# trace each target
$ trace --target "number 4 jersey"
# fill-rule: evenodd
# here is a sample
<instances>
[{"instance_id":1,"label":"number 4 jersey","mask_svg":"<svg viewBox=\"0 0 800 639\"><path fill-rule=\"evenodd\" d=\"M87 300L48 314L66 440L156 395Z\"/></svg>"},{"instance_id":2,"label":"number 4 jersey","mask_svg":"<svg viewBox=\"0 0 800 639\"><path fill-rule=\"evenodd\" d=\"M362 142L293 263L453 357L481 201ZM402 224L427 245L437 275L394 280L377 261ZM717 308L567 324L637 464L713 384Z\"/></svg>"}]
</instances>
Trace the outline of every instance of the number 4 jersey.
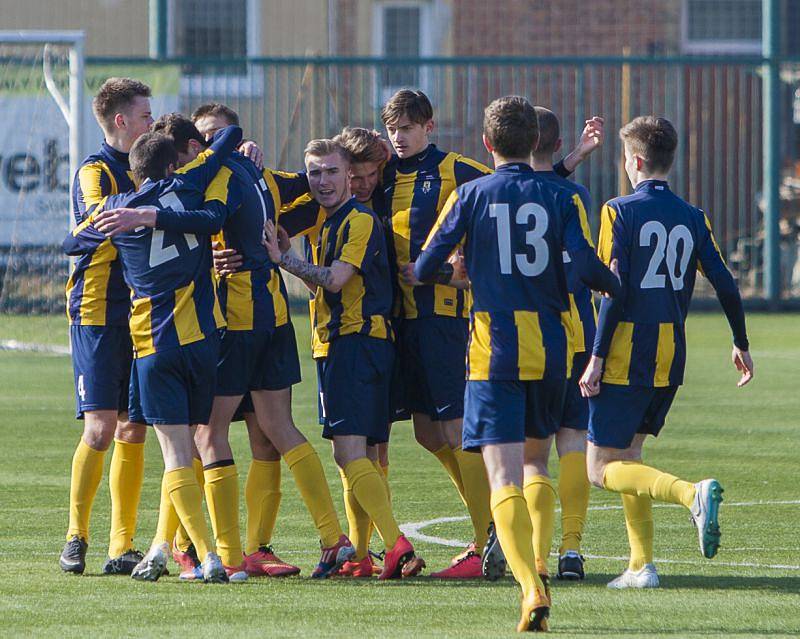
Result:
<instances>
[{"instance_id":1,"label":"number 4 jersey","mask_svg":"<svg viewBox=\"0 0 800 639\"><path fill-rule=\"evenodd\" d=\"M715 288L725 308L725 295L731 299L732 306L742 307L735 284L723 260L705 214L675 195L664 181L648 180L638 184L633 194L611 200L602 208L598 252L600 259L607 264L616 259L624 292L624 299L612 322L607 322L602 312L594 350L595 355L606 357L603 383L659 387L682 384L686 358L685 322L699 267ZM740 332L744 333L743 313Z\"/></svg>"},{"instance_id":2,"label":"number 4 jersey","mask_svg":"<svg viewBox=\"0 0 800 639\"><path fill-rule=\"evenodd\" d=\"M562 255L563 249L568 251L582 280L593 288L615 292L619 289L615 278L597 259L590 247L586 229L579 221L583 206L579 196L539 177L528 164L512 163L499 166L494 174L477 179L457 188L446 203L415 267L418 279L427 280L458 244L462 244L473 297L467 365L469 380L515 380L566 379L570 370L573 350L568 291Z\"/></svg>"}]
</instances>

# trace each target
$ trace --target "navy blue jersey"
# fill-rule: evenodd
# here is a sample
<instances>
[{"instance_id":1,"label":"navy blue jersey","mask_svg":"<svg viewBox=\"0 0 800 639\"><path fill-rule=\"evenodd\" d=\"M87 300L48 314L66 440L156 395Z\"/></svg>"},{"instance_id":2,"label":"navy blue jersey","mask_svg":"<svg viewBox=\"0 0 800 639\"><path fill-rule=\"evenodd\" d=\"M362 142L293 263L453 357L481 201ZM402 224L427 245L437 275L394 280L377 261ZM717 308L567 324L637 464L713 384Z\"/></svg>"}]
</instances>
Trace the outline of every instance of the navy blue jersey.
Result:
<instances>
[{"instance_id":1,"label":"navy blue jersey","mask_svg":"<svg viewBox=\"0 0 800 639\"><path fill-rule=\"evenodd\" d=\"M625 294L623 307L606 352L596 341L595 354L606 356L603 382L658 387L682 384L686 358L685 322L699 267L715 287L729 288L732 280L712 233L709 220L703 211L689 204L673 193L665 181L647 180L637 185L633 194L611 200L602 209L598 254L606 264L616 259ZM599 343L605 340L598 334Z\"/></svg>"},{"instance_id":2,"label":"navy blue jersey","mask_svg":"<svg viewBox=\"0 0 800 639\"><path fill-rule=\"evenodd\" d=\"M156 182L146 180L137 191L108 197L103 204L103 209L152 207L169 210L160 215L155 228L139 228L112 238L111 242L119 254L125 280L133 292L130 325L136 357L142 357L158 351L180 346L204 339L224 324L213 287L210 235L220 229L225 220L224 215L217 211L208 211L199 219L197 211L203 204L205 190L218 171L221 164L241 139L241 128L229 127L221 132L212 147L170 177ZM102 209L98 208L68 235L64 243L65 252L72 255L90 255L109 240L93 226L94 217Z\"/></svg>"},{"instance_id":3,"label":"navy blue jersey","mask_svg":"<svg viewBox=\"0 0 800 639\"><path fill-rule=\"evenodd\" d=\"M532 380L568 377L572 358L572 324L569 308L569 297L563 259L564 249L577 258L592 254L586 229L580 225L583 204L578 194L556 186L537 175L529 165L514 163L500 166L493 175L482 177L457 188L450 197L430 235L415 266L417 277L424 280L431 276L458 244L462 244L473 297L470 319L470 341L467 360L469 380Z\"/></svg>"},{"instance_id":4,"label":"navy blue jersey","mask_svg":"<svg viewBox=\"0 0 800 639\"><path fill-rule=\"evenodd\" d=\"M570 298L570 311L572 316L574 345L575 352L591 352L593 346L596 330L596 310L593 302L591 290L583 283L572 264L569 254L565 251L564 258L567 282ZM588 215L591 210L591 200L588 190L582 185L567 179L554 171L537 171L537 175L561 187L571 191L579 196L583 204L583 209L580 213L580 222L586 237L590 239L590 229L588 219Z\"/></svg>"}]
</instances>

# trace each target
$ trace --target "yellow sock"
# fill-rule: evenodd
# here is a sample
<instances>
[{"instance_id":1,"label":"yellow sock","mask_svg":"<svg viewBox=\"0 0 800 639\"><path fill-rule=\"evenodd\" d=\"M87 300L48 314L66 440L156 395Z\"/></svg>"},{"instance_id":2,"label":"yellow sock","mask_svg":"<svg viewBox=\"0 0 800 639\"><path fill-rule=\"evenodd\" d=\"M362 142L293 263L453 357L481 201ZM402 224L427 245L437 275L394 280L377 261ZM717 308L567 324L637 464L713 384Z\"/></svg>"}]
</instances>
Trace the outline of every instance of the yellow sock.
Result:
<instances>
[{"instance_id":1,"label":"yellow sock","mask_svg":"<svg viewBox=\"0 0 800 639\"><path fill-rule=\"evenodd\" d=\"M188 467L181 467L164 473L168 492L180 520L187 531L201 561L204 561L206 556L213 548L206 521L202 508L202 492L192 469Z\"/></svg>"},{"instance_id":2,"label":"yellow sock","mask_svg":"<svg viewBox=\"0 0 800 639\"><path fill-rule=\"evenodd\" d=\"M640 462L616 461L606 465L604 476L604 487L609 490L631 495L648 496L657 501L684 505L687 508L691 508L695 495L695 489L694 485L669 474L645 465Z\"/></svg>"},{"instance_id":3,"label":"yellow sock","mask_svg":"<svg viewBox=\"0 0 800 639\"><path fill-rule=\"evenodd\" d=\"M130 443L115 439L109 473L109 484L111 499L111 519L109 557L117 557L133 547L136 525L144 472L144 443Z\"/></svg>"},{"instance_id":4,"label":"yellow sock","mask_svg":"<svg viewBox=\"0 0 800 639\"><path fill-rule=\"evenodd\" d=\"M553 537L555 521L555 507L557 496L549 477L542 475L538 475L528 478L525 482L523 491L531 521L533 531L532 536L532 542L536 559L536 566L538 574L549 574L547 564Z\"/></svg>"},{"instance_id":5,"label":"yellow sock","mask_svg":"<svg viewBox=\"0 0 800 639\"><path fill-rule=\"evenodd\" d=\"M645 564L653 562L653 550L654 524L652 512L652 499L648 496L636 496L621 494L630 548L629 570L637 571L643 568Z\"/></svg>"},{"instance_id":6,"label":"yellow sock","mask_svg":"<svg viewBox=\"0 0 800 639\"><path fill-rule=\"evenodd\" d=\"M235 464L205 469L205 484L204 489L207 506L212 524L217 552L225 566L236 567L242 564L243 558L240 536L239 517L239 492L238 473Z\"/></svg>"},{"instance_id":7,"label":"yellow sock","mask_svg":"<svg viewBox=\"0 0 800 639\"><path fill-rule=\"evenodd\" d=\"M297 486L319 532L323 547L329 547L335 545L343 534L319 457L310 443L306 441L287 452L284 456L286 462L295 479Z\"/></svg>"},{"instance_id":8,"label":"yellow sock","mask_svg":"<svg viewBox=\"0 0 800 639\"><path fill-rule=\"evenodd\" d=\"M342 483L345 509L348 522L348 536L356 550L355 560L360 561L367 557L368 553L372 529L371 520L369 516L360 505L353 492L345 471L340 468L339 471Z\"/></svg>"},{"instance_id":9,"label":"yellow sock","mask_svg":"<svg viewBox=\"0 0 800 639\"><path fill-rule=\"evenodd\" d=\"M177 513L172 503L169 493L169 488L166 473L162 477L158 522L155 536L153 541L153 545L159 545L165 543L171 547L178 527L180 523Z\"/></svg>"},{"instance_id":10,"label":"yellow sock","mask_svg":"<svg viewBox=\"0 0 800 639\"><path fill-rule=\"evenodd\" d=\"M188 534L180 522L175 534L175 547L184 552L189 548L191 541ZM195 457L193 460L193 470L199 486L203 492L205 480L203 465L200 459Z\"/></svg>"},{"instance_id":11,"label":"yellow sock","mask_svg":"<svg viewBox=\"0 0 800 639\"><path fill-rule=\"evenodd\" d=\"M257 552L259 547L270 543L274 528L281 499L281 461L266 461L253 459L249 468L245 486L245 498L247 510L247 521L245 551L247 555Z\"/></svg>"},{"instance_id":12,"label":"yellow sock","mask_svg":"<svg viewBox=\"0 0 800 639\"><path fill-rule=\"evenodd\" d=\"M89 533L89 524L93 502L102 477L105 451L99 451L91 448L81 439L74 454L72 462L70 492L69 523L66 537L68 541L74 534L88 541Z\"/></svg>"},{"instance_id":13,"label":"yellow sock","mask_svg":"<svg viewBox=\"0 0 800 639\"><path fill-rule=\"evenodd\" d=\"M588 509L590 486L587 474L585 452L574 451L565 454L560 459L560 471L558 483L558 489L561 507L562 541L558 552L562 555L568 551L574 551L580 553L582 536Z\"/></svg>"},{"instance_id":14,"label":"yellow sock","mask_svg":"<svg viewBox=\"0 0 800 639\"><path fill-rule=\"evenodd\" d=\"M391 503L391 490L388 481L388 466L382 466L379 461L375 460L373 463L385 488L390 501Z\"/></svg>"},{"instance_id":15,"label":"yellow sock","mask_svg":"<svg viewBox=\"0 0 800 639\"><path fill-rule=\"evenodd\" d=\"M485 467L481 454L477 453L465 452L460 447L453 451L458 464L464 488L464 495L474 530L474 540L476 548L481 552L488 538L488 529L492 519L490 504L490 490Z\"/></svg>"},{"instance_id":16,"label":"yellow sock","mask_svg":"<svg viewBox=\"0 0 800 639\"><path fill-rule=\"evenodd\" d=\"M458 492L461 499L465 506L467 505L464 492L464 488L458 463L453 452L449 445L445 445L433 453L445 469Z\"/></svg>"},{"instance_id":17,"label":"yellow sock","mask_svg":"<svg viewBox=\"0 0 800 639\"><path fill-rule=\"evenodd\" d=\"M378 529L387 549L393 548L397 540L402 534L393 515L390 500L382 479L375 467L369 459L364 457L351 462L345 466L344 471L352 491L361 506Z\"/></svg>"},{"instance_id":18,"label":"yellow sock","mask_svg":"<svg viewBox=\"0 0 800 639\"><path fill-rule=\"evenodd\" d=\"M544 593L543 583L533 568L535 562L532 541L532 526L522 489L515 485L507 485L491 493L491 510L497 535L508 564L515 578L522 588L523 600L532 597L535 590Z\"/></svg>"}]
</instances>

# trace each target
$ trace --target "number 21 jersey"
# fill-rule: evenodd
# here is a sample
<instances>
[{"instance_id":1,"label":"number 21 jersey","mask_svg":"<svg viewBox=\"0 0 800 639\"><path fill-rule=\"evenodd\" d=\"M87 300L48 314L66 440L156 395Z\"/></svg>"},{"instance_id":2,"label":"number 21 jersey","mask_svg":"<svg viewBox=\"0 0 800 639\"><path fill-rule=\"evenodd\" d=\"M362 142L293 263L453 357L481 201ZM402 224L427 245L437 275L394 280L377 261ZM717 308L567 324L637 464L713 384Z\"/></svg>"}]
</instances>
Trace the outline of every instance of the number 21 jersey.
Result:
<instances>
[{"instance_id":1,"label":"number 21 jersey","mask_svg":"<svg viewBox=\"0 0 800 639\"><path fill-rule=\"evenodd\" d=\"M603 383L660 387L682 384L686 358L685 323L695 283L698 268L714 283L715 278L728 273L706 215L674 194L665 181L647 180L637 185L633 194L611 200L602 208L598 252L600 259L607 264L616 259L626 293L622 316L613 334L605 364Z\"/></svg>"}]
</instances>

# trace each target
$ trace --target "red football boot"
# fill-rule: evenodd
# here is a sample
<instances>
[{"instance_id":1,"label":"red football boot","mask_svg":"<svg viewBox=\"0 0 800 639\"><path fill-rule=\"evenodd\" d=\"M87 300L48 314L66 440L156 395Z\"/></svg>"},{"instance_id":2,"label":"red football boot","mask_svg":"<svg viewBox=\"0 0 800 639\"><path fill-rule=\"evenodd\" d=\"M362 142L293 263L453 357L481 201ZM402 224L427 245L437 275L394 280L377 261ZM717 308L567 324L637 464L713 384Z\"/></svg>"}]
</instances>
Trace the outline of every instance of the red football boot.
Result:
<instances>
[{"instance_id":1,"label":"red football boot","mask_svg":"<svg viewBox=\"0 0 800 639\"><path fill-rule=\"evenodd\" d=\"M431 577L446 579L473 579L482 578L482 563L480 555L473 551L468 553L455 563L446 569L431 574Z\"/></svg>"},{"instance_id":2,"label":"red football boot","mask_svg":"<svg viewBox=\"0 0 800 639\"><path fill-rule=\"evenodd\" d=\"M245 570L248 575L256 577L264 576L269 577L279 577L296 575L300 573L300 568L287 563L281 560L274 552L272 546L260 546L258 551L249 555L245 555L244 560Z\"/></svg>"},{"instance_id":3,"label":"red football boot","mask_svg":"<svg viewBox=\"0 0 800 639\"><path fill-rule=\"evenodd\" d=\"M417 574L425 567L425 563L423 559L415 555L414 548L403 534L397 540L393 548L387 551L384 558L384 566L377 578L381 580L412 577Z\"/></svg>"},{"instance_id":4,"label":"red football boot","mask_svg":"<svg viewBox=\"0 0 800 639\"><path fill-rule=\"evenodd\" d=\"M351 561L355 554L355 549L346 535L342 534L335 545L327 548L322 548L321 557L319 563L312 573L311 578L323 579L333 575L337 572L345 562Z\"/></svg>"}]
</instances>

